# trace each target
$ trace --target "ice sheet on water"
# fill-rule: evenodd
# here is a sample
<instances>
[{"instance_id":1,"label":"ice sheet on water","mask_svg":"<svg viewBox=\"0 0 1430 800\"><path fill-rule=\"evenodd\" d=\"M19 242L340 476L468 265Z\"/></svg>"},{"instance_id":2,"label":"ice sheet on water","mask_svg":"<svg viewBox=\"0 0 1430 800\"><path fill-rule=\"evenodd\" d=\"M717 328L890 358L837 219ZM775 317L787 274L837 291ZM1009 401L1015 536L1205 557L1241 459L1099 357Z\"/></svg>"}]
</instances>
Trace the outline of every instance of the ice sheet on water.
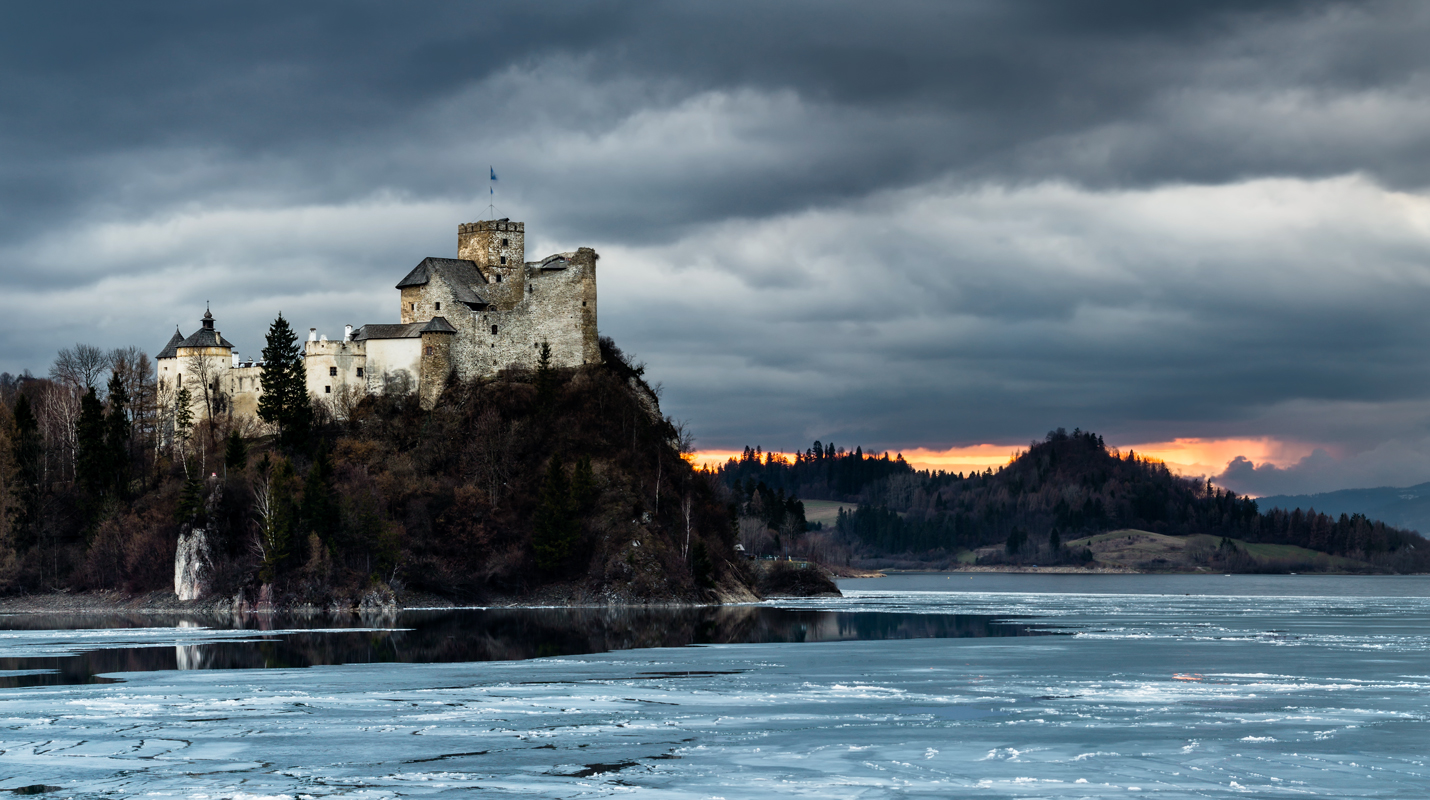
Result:
<instances>
[{"instance_id":1,"label":"ice sheet on water","mask_svg":"<svg viewBox=\"0 0 1430 800\"><path fill-rule=\"evenodd\" d=\"M1201 598L1194 607L1129 596L1099 606L1078 595L1009 600L1078 631L1118 627L1129 635L729 645L643 650L515 662L357 665L295 669L125 673L123 683L0 690L0 790L41 783L64 787L50 796L407 797L491 795L700 797L1123 797L1139 793L1168 799L1233 796L1430 797L1430 769L1421 745L1430 738L1430 679L1422 675L1430 612L1411 603L1399 617L1322 615L1282 604L1251 610L1239 599ZM997 614L998 598L902 596L886 592L821 603L829 607L982 608ZM1384 662L1367 663L1342 640L1383 634L1365 628L1367 618L1398 627L1404 644ZM1210 637L1186 631L1271 629L1298 638L1295 649L1258 636Z\"/></svg>"}]
</instances>

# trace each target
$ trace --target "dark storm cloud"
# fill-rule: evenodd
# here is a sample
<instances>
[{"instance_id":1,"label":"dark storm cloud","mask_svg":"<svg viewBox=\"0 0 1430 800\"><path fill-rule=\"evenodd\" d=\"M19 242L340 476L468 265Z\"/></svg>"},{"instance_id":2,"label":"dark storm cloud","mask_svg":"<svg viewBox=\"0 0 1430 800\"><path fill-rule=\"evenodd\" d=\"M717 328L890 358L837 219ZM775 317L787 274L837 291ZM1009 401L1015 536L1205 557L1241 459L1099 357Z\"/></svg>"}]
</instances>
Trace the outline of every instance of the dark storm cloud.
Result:
<instances>
[{"instance_id":1,"label":"dark storm cloud","mask_svg":"<svg viewBox=\"0 0 1430 800\"><path fill-rule=\"evenodd\" d=\"M1334 465L1430 436L1430 374L1419 364L1429 290L1425 185L1430 182L1430 11L1416 3L995 3L493 4L123 4L6 6L0 21L0 369L37 368L76 337L161 345L175 321L187 327L211 298L227 335L251 353L275 310L325 330L392 317L391 283L423 255L451 253L454 223L483 215L488 163L501 172L497 210L528 221L530 256L589 243L602 250L602 324L667 383L666 409L691 421L706 447L798 446L817 436L886 447L1022 440L1062 423L1138 439L1267 435L1327 444ZM1277 482L1334 481L1337 469L1318 462L1275 472ZM1273 472L1234 464L1224 481L1250 488ZM1412 467L1429 444L1383 460Z\"/></svg>"}]
</instances>

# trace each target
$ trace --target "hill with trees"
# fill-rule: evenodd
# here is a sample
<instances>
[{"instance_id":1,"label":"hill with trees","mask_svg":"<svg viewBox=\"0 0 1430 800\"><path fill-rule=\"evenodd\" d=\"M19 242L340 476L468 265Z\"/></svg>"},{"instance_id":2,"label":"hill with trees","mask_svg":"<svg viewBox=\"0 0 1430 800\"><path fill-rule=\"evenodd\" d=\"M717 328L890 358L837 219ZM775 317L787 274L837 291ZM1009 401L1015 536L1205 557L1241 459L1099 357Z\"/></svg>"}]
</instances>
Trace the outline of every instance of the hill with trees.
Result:
<instances>
[{"instance_id":1,"label":"hill with trees","mask_svg":"<svg viewBox=\"0 0 1430 800\"><path fill-rule=\"evenodd\" d=\"M714 475L691 467L689 435L660 411L658 397L629 358L608 339L602 340L604 364L571 369L510 370L490 379L449 383L433 409L422 409L415 394L367 396L340 419L323 404L295 404L280 391L292 346L275 323L270 364L276 402L263 407L267 428L218 414L193 416L160 401L148 358L135 351L66 350L48 378L0 376L0 594L114 589L134 593L173 588L176 551L198 531L206 540L195 552L212 563L204 580L210 597L238 597L246 603L350 608L364 598L418 592L465 602L706 602L757 598L758 572L737 555L729 493Z\"/></svg>"},{"instance_id":2,"label":"hill with trees","mask_svg":"<svg viewBox=\"0 0 1430 800\"><path fill-rule=\"evenodd\" d=\"M1301 509L1306 510L1314 509L1333 516L1360 514L1369 518L1383 520L1389 524L1423 533L1430 531L1430 482L1407 487L1381 487L1343 490L1309 495L1280 495L1258 498L1258 504L1263 508Z\"/></svg>"},{"instance_id":3,"label":"hill with trees","mask_svg":"<svg viewBox=\"0 0 1430 800\"><path fill-rule=\"evenodd\" d=\"M1193 548L1183 561L1214 569L1308 571L1330 562L1289 556L1260 558L1250 556L1247 545L1279 545L1339 557L1335 568L1393 572L1430 572L1430 543L1417 534L1357 514L1335 517L1309 510L1259 509L1257 502L1201 480L1174 476L1162 462L1108 448L1097 434L1059 429L1033 443L1001 469L968 474L916 471L899 457L872 457L817 445L791 458L750 451L722 466L718 472L739 502L741 541L757 551L780 550L832 563L859 565L947 565L960 560L988 565L1091 564L1099 558L1087 538L1121 529L1172 537L1210 536L1213 546ZM850 502L831 530L807 530L799 497Z\"/></svg>"}]
</instances>

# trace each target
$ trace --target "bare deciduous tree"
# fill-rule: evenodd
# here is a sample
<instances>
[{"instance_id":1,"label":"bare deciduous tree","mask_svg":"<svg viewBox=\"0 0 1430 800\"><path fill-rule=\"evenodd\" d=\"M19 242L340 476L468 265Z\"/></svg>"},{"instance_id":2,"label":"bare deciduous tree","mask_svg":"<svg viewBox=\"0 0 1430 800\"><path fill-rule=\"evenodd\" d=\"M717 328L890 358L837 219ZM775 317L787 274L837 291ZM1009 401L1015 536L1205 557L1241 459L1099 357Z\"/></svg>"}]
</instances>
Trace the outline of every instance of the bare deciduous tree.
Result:
<instances>
[{"instance_id":1,"label":"bare deciduous tree","mask_svg":"<svg viewBox=\"0 0 1430 800\"><path fill-rule=\"evenodd\" d=\"M689 551L692 532L692 499L688 493L683 497L682 508L685 525L685 539L682 551L682 559L688 560Z\"/></svg>"},{"instance_id":2,"label":"bare deciduous tree","mask_svg":"<svg viewBox=\"0 0 1430 800\"><path fill-rule=\"evenodd\" d=\"M488 499L494 509L498 506L513 468L513 454L516 432L512 424L502 419L496 411L487 408L478 418L466 454L469 470L477 482L485 487Z\"/></svg>"},{"instance_id":3,"label":"bare deciduous tree","mask_svg":"<svg viewBox=\"0 0 1430 800\"><path fill-rule=\"evenodd\" d=\"M741 516L738 523L739 541L749 555L761 554L770 548L773 542L773 538L768 528L762 520L753 517Z\"/></svg>"},{"instance_id":4,"label":"bare deciduous tree","mask_svg":"<svg viewBox=\"0 0 1430 800\"><path fill-rule=\"evenodd\" d=\"M111 374L118 377L130 399L127 410L130 419L131 433L129 444L129 456L132 462L139 459L140 454L154 450L158 433L158 388L153 364L148 355L134 345L113 350L109 353ZM141 469L147 485L148 471Z\"/></svg>"},{"instance_id":5,"label":"bare deciduous tree","mask_svg":"<svg viewBox=\"0 0 1430 800\"><path fill-rule=\"evenodd\" d=\"M52 380L80 390L91 388L103 389L102 375L111 367L111 357L100 348L78 342L73 348L64 348L59 351L50 371L50 376Z\"/></svg>"},{"instance_id":6,"label":"bare deciduous tree","mask_svg":"<svg viewBox=\"0 0 1430 800\"><path fill-rule=\"evenodd\" d=\"M81 387L52 381L48 381L41 386L35 406L42 437L44 443L41 482L47 484L54 481L67 481L72 479L77 451L77 435L76 426L80 409Z\"/></svg>"},{"instance_id":7,"label":"bare deciduous tree","mask_svg":"<svg viewBox=\"0 0 1430 800\"><path fill-rule=\"evenodd\" d=\"M185 363L186 382L195 398L199 399L204 416L198 426L205 434L200 441L205 447L201 452L201 461L206 461L208 451L216 447L220 414L227 410L229 400L220 383L219 358L194 353L188 356Z\"/></svg>"}]
</instances>

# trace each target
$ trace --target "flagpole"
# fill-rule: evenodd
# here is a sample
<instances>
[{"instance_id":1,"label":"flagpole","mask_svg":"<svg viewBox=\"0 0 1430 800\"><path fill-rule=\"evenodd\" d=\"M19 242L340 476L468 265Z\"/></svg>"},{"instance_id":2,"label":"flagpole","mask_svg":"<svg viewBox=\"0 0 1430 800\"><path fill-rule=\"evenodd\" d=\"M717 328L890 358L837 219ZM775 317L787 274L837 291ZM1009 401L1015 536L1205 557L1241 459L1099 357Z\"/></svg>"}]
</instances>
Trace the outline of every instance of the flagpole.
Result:
<instances>
[{"instance_id":1,"label":"flagpole","mask_svg":"<svg viewBox=\"0 0 1430 800\"><path fill-rule=\"evenodd\" d=\"M497 181L497 177L493 167L489 165L490 176L489 189L489 218L495 221L494 198L494 186Z\"/></svg>"}]
</instances>

